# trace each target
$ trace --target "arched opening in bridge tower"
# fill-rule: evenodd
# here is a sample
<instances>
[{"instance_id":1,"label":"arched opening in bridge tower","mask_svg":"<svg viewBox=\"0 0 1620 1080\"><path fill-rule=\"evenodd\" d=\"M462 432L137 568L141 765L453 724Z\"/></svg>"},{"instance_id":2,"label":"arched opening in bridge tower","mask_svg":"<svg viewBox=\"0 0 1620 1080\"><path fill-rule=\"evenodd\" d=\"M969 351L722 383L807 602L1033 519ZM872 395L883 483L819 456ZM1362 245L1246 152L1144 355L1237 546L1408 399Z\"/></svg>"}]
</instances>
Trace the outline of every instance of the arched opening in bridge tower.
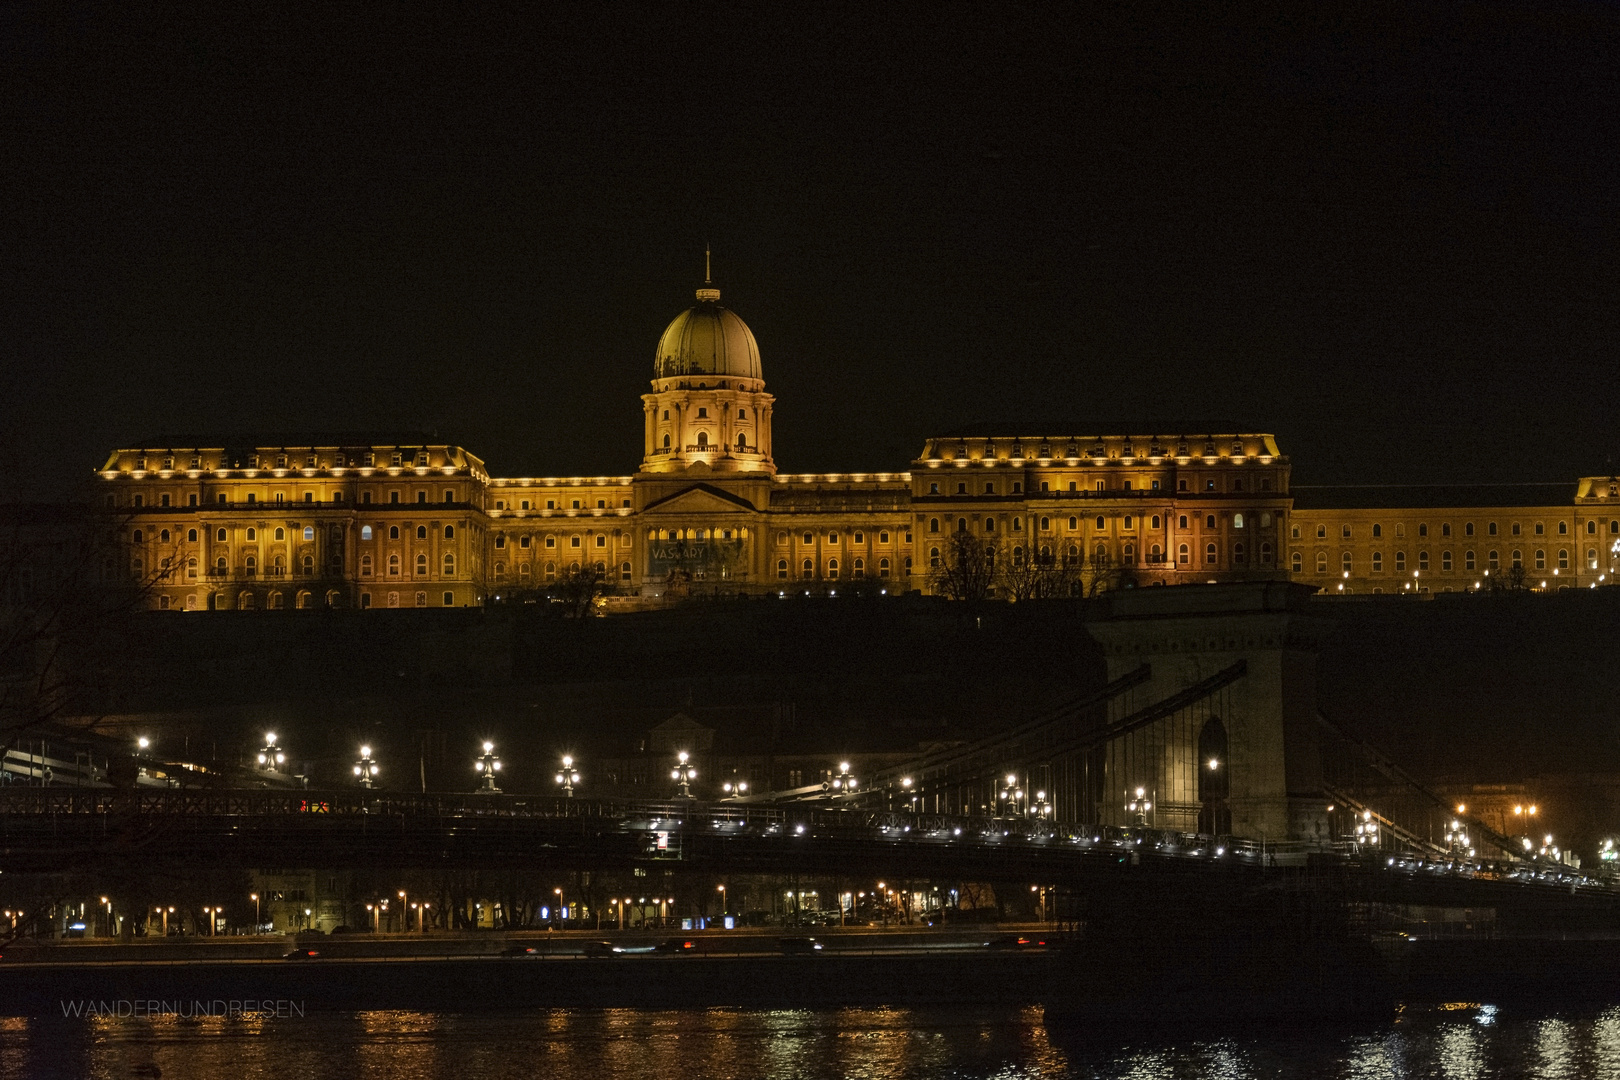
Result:
<instances>
[{"instance_id":1,"label":"arched opening in bridge tower","mask_svg":"<svg viewBox=\"0 0 1620 1080\"><path fill-rule=\"evenodd\" d=\"M1231 814L1226 802L1229 791L1228 772L1228 742L1226 730L1219 717L1211 716L1202 727L1198 739L1198 796L1200 803L1198 830L1204 834L1227 835L1231 830Z\"/></svg>"}]
</instances>

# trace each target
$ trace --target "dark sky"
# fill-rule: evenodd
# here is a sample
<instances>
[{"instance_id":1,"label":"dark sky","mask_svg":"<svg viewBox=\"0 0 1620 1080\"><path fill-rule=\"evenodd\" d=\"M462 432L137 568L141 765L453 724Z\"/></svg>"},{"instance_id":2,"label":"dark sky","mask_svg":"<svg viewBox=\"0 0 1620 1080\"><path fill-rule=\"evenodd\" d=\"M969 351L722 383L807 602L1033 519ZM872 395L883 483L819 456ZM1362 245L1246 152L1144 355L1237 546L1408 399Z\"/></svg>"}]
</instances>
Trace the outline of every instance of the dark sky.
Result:
<instances>
[{"instance_id":1,"label":"dark sky","mask_svg":"<svg viewBox=\"0 0 1620 1080\"><path fill-rule=\"evenodd\" d=\"M628 473L640 457L641 404L657 334L690 300L712 242L718 284L756 333L777 409L777 458L785 471L903 469L928 434L985 423L1022 432L1214 428L1276 431L1302 482L1561 480L1606 468L1620 393L1620 8L1595 4L1363 4L1192 14L1182 5L770 5L768 14L686 5L557 5L537 11L466 5L420 20L398 5L198 5L219 17L50 2L7 5L0 17L0 419L22 494L60 497L113 447L158 433L432 428L483 455L497 476Z\"/></svg>"}]
</instances>

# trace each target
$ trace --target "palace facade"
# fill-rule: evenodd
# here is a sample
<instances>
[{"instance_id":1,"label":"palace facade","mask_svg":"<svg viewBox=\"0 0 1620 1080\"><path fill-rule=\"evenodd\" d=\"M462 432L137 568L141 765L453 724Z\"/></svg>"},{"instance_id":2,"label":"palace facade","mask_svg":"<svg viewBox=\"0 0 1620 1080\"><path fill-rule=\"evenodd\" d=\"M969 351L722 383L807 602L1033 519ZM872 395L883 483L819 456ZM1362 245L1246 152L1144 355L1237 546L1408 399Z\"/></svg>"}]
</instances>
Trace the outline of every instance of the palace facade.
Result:
<instances>
[{"instance_id":1,"label":"palace facade","mask_svg":"<svg viewBox=\"0 0 1620 1080\"><path fill-rule=\"evenodd\" d=\"M644 457L633 475L563 478L494 478L467 449L411 434L157 440L113 452L99 470L104 506L119 515L127 563L109 569L152 584L152 606L177 610L462 607L545 587L583 567L596 568L619 597L661 598L688 590L768 593L862 585L893 591L930 590L956 536L980 541L1003 568L1038 566L1073 570L1065 588L1128 581L1137 585L1293 578L1335 593L1464 590L1517 561L1531 587L1594 584L1611 573L1620 532L1620 498L1613 480L1585 479L1557 499L1539 488L1525 505L1503 505L1503 488L1479 489L1471 499L1422 489L1292 489L1289 462L1269 434L1164 432L1135 434L981 432L929 439L906 471L816 475L779 473L771 432L775 400L766 390L758 345L748 327L708 285L659 338L644 411Z\"/></svg>"}]
</instances>

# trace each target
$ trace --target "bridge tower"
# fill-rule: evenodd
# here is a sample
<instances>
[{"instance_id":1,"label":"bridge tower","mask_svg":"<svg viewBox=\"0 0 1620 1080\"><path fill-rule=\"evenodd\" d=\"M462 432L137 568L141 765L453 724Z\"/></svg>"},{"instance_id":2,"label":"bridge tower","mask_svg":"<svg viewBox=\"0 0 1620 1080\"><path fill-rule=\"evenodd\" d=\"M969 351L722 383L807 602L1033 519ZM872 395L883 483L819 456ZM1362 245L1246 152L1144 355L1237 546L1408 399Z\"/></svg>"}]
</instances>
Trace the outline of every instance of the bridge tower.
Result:
<instances>
[{"instance_id":1,"label":"bridge tower","mask_svg":"<svg viewBox=\"0 0 1620 1080\"><path fill-rule=\"evenodd\" d=\"M1329 840L1315 694L1316 653L1331 622L1306 610L1314 588L1280 581L1137 588L1111 593L1105 617L1088 621L1087 628L1104 648L1110 681L1149 665L1152 677L1116 707L1129 708L1164 700L1211 681L1220 687L1168 717L1118 737L1096 751L1094 796L1104 822L1125 825L1141 811L1125 809L1139 786L1152 804L1151 823L1163 828L1205 831L1257 839Z\"/></svg>"}]
</instances>

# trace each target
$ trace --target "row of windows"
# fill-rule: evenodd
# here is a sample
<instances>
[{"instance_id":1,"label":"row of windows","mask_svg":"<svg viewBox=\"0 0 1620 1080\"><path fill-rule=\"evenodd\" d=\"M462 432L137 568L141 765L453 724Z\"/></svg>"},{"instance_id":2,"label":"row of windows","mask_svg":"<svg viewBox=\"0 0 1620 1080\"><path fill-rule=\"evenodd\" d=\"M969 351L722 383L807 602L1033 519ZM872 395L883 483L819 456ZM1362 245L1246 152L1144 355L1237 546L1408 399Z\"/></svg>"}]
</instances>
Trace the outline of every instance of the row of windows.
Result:
<instances>
[{"instance_id":1,"label":"row of windows","mask_svg":"<svg viewBox=\"0 0 1620 1080\"><path fill-rule=\"evenodd\" d=\"M607 534L598 533L593 536L593 546L598 549L607 547ZM531 547L533 538L526 534L518 537L518 548L527 549ZM496 535L494 543L495 549L506 549L508 545L506 535ZM578 549L584 546L582 536L572 534L569 538L571 548ZM548 549L557 548L557 537L549 535L544 538L544 546ZM627 545L630 541L627 534L622 537L621 542Z\"/></svg>"},{"instance_id":2,"label":"row of windows","mask_svg":"<svg viewBox=\"0 0 1620 1080\"><path fill-rule=\"evenodd\" d=\"M517 577L520 585L528 583L532 575L531 563L523 562L517 565ZM505 562L496 562L493 567L494 580L498 583L505 581L507 569ZM543 576L546 581L555 581L557 574L557 564L553 562L546 562L543 567ZM618 572L621 580L628 582L632 577L632 563L625 561L619 565ZM601 573L606 573L606 563L598 561L594 568ZM578 571L581 564L577 561L570 564L570 570Z\"/></svg>"},{"instance_id":3,"label":"row of windows","mask_svg":"<svg viewBox=\"0 0 1620 1080\"><path fill-rule=\"evenodd\" d=\"M1245 514L1240 512L1232 514L1231 525L1233 529L1244 529L1246 525ZM1138 519L1133 515L1123 515L1122 520L1123 530L1130 531L1136 528ZM1204 528L1209 531L1219 528L1217 515L1209 514L1204 516ZM1163 520L1160 515L1149 515L1146 519L1151 530L1160 530L1163 526ZM1052 518L1043 516L1039 520L1039 528L1042 533L1052 531ZM990 533L996 531L996 518L986 517L983 522L983 532ZM1081 519L1078 515L1067 518L1068 531L1079 531ZM1094 520L1095 530L1107 530L1107 515L1097 515ZM1272 523L1272 513L1262 512L1259 518L1260 527L1270 527ZM940 518L930 518L928 532L938 534L941 530ZM1183 514L1178 517L1178 529L1185 530L1190 527L1190 515ZM956 532L968 531L969 519L960 516L956 522ZM1011 531L1016 532L1022 531L1022 519L1014 516L1011 520ZM808 532L805 543L810 543Z\"/></svg>"},{"instance_id":4,"label":"row of windows","mask_svg":"<svg viewBox=\"0 0 1620 1080\"><path fill-rule=\"evenodd\" d=\"M1597 535L1602 527L1602 523L1594 519L1588 519L1584 524L1586 535ZM1342 523L1339 527L1339 536L1343 539L1352 539L1352 525ZM1370 527L1372 539L1382 538L1384 534L1382 523L1373 523ZM1315 527L1315 535L1319 540L1328 537L1328 525L1318 523ZM1608 521L1608 533L1620 536L1620 518ZM1560 519L1556 524L1556 534L1568 535L1570 522ZM1447 539L1453 535L1452 524L1448 522L1440 524L1440 536ZM1523 535L1523 525L1519 522L1511 522L1509 530L1511 536ZM1417 523L1417 535L1420 539L1429 536L1429 524ZM1546 534L1545 522L1533 522L1533 534L1538 536ZM1486 528L1486 535L1494 536L1499 535L1498 522L1488 522ZM1466 522L1463 526L1463 536L1475 536L1475 522ZM1396 522L1394 528L1395 538L1403 538L1405 534L1405 522ZM1292 538L1300 540L1302 526L1296 523L1292 529Z\"/></svg>"},{"instance_id":5,"label":"row of windows","mask_svg":"<svg viewBox=\"0 0 1620 1080\"><path fill-rule=\"evenodd\" d=\"M1453 553L1448 550L1440 552L1439 569L1443 572L1452 572L1454 568ZM1404 573L1407 569L1407 554L1403 551L1395 551L1393 557L1393 568L1396 573ZM1548 554L1543 548L1533 551L1534 569L1543 570L1548 568ZM1371 573L1382 573L1385 567L1383 553L1375 550L1370 557ZM1354 562L1351 552L1340 553L1339 571L1347 574L1353 572ZM1568 549L1559 549L1555 557L1557 569L1566 570L1570 568L1570 553ZM1420 572L1427 571L1431 568L1429 551L1418 551L1415 568ZM1316 573L1323 574L1328 572L1329 561L1327 552L1317 552L1315 557ZM1463 570L1473 571L1477 569L1476 552L1470 549L1463 553ZM1597 570L1599 563L1598 548L1589 548L1586 552L1587 569ZM1500 569L1501 559L1498 550L1490 550L1486 557L1487 567L1492 570ZM1521 550L1515 549L1510 552L1510 566L1523 568L1524 558ZM1295 551L1292 555L1292 568L1294 573L1302 573L1303 554Z\"/></svg>"},{"instance_id":6,"label":"row of windows","mask_svg":"<svg viewBox=\"0 0 1620 1080\"><path fill-rule=\"evenodd\" d=\"M1165 549L1155 542L1142 556L1142 562L1150 566L1167 563ZM1249 550L1243 542L1235 542L1231 548L1233 565L1246 566L1249 560ZM1211 542L1203 545L1204 566L1218 566L1220 551L1217 543ZM1135 544L1127 543L1121 547L1121 562L1128 567L1138 565L1138 552ZM1184 567L1192 567L1192 546L1184 543L1176 548L1176 565ZM1270 542L1259 544L1259 565L1265 567L1273 566L1274 550ZM1106 545L1098 545L1092 556L1095 564L1111 564L1114 558ZM1080 565L1081 553L1078 545L1070 544L1064 554L1064 564L1068 566ZM1039 558L1044 562L1053 561L1052 547L1043 545L1039 550ZM1015 547L1011 553L1015 565L1022 564L1024 556L1023 547ZM937 567L941 556L939 548L930 548L930 565ZM994 559L994 549L987 549L986 555Z\"/></svg>"},{"instance_id":7,"label":"row of windows","mask_svg":"<svg viewBox=\"0 0 1620 1080\"><path fill-rule=\"evenodd\" d=\"M867 575L867 567L865 558L856 557L850 563L851 577L855 579L864 579ZM827 560L824 577L831 580L839 580L841 573L840 559L835 558ZM891 559L884 557L877 560L877 578L887 579L892 576ZM815 578L815 564L813 559L804 559L801 564L800 573L802 579L811 580ZM784 580L789 578L789 561L781 558L777 563L777 577ZM907 557L902 560L903 577L909 578L912 574L912 559Z\"/></svg>"},{"instance_id":8,"label":"row of windows","mask_svg":"<svg viewBox=\"0 0 1620 1080\"><path fill-rule=\"evenodd\" d=\"M708 433L700 430L696 435L695 448L701 450L707 449L710 445ZM735 449L740 452L749 452L746 435L740 432L736 439ZM671 435L667 433L662 436L662 448L671 449Z\"/></svg>"},{"instance_id":9,"label":"row of windows","mask_svg":"<svg viewBox=\"0 0 1620 1080\"><path fill-rule=\"evenodd\" d=\"M288 537L288 529L276 526L271 532L271 539L284 542ZM171 530L164 529L152 532L153 537L160 543L168 543L171 539ZM144 543L147 535L143 529L134 529L131 535L131 543L138 544ZM360 540L371 541L375 534L372 525L361 526ZM303 541L313 541L315 537L315 526L304 526L301 531ZM258 528L248 526L245 530L245 539L250 542L258 541ZM455 525L445 525L442 530L443 539L450 540L455 539ZM334 526L331 532L331 538L334 543L342 543L342 527ZM389 526L388 531L389 539L398 541L401 537L400 526ZM221 527L216 530L216 542L228 542L228 529ZM428 538L428 526L416 526L416 539L423 540ZM199 534L196 528L186 530L187 542L194 543L198 541Z\"/></svg>"},{"instance_id":10,"label":"row of windows","mask_svg":"<svg viewBox=\"0 0 1620 1080\"><path fill-rule=\"evenodd\" d=\"M297 457L285 454L275 455L253 455L248 458L248 468L260 468L262 459L264 468L299 468ZM333 467L347 467L352 462L355 466L375 467L376 452L357 453L352 455L340 452L334 455L331 463ZM192 455L189 460L189 468L193 470L212 470L216 463L212 458L206 461L199 455ZM303 468L320 468L318 455L312 453L303 456ZM176 460L174 456L166 456L161 459L160 469L164 471L174 471ZM428 451L420 451L415 454L415 465L425 467L430 464ZM392 466L399 467L404 464L405 452L393 452L389 457ZM135 459L133 468L138 471L147 471L149 458L142 456Z\"/></svg>"},{"instance_id":11,"label":"row of windows","mask_svg":"<svg viewBox=\"0 0 1620 1080\"><path fill-rule=\"evenodd\" d=\"M1125 492L1161 490L1161 479L1150 479L1145 483L1139 478L1122 479L1120 490ZM1201 488L1185 477L1177 480L1177 492L1188 493L1194 490L1213 492L1219 491L1216 479L1206 477ZM1244 493L1246 484L1242 478L1232 478L1226 490L1235 493ZM996 481L985 481L981 494L988 495L1000 494ZM1103 493L1109 490L1107 479L1095 479L1090 490ZM930 481L928 495L942 495L942 485L949 481ZM971 495L968 481L956 481L954 494ZM1011 481L1009 494L1023 494L1023 481ZM1268 492L1272 490L1272 481L1267 478L1261 480L1257 491ZM1081 490L1079 481L1067 481L1067 492L1077 493ZM1040 481L1040 493L1052 493L1052 481Z\"/></svg>"},{"instance_id":12,"label":"row of windows","mask_svg":"<svg viewBox=\"0 0 1620 1080\"><path fill-rule=\"evenodd\" d=\"M866 535L864 531L858 530L850 534L853 545L862 545L866 543ZM841 534L836 530L826 533L826 544L837 545L841 542ZM815 543L816 536L814 532L807 530L801 534L801 544L810 545ZM891 543L891 533L887 530L879 530L877 544L886 545ZM784 532L778 534L778 544L786 543L788 534ZM909 530L904 533L906 543L912 542L912 535Z\"/></svg>"},{"instance_id":13,"label":"row of windows","mask_svg":"<svg viewBox=\"0 0 1620 1080\"><path fill-rule=\"evenodd\" d=\"M390 554L387 558L387 575L392 577L401 576L402 561L400 554ZM442 558L442 575L448 577L454 576L456 572L456 556L452 553L445 553ZM429 557L425 554L417 554L415 558L415 576L424 577L429 574ZM373 556L369 554L363 554L360 561L360 577L372 577L374 572Z\"/></svg>"},{"instance_id":14,"label":"row of windows","mask_svg":"<svg viewBox=\"0 0 1620 1080\"><path fill-rule=\"evenodd\" d=\"M699 406L696 411L696 419L708 419L708 410L706 406ZM742 420L747 420L747 412L745 408L739 407L737 413L737 419ZM665 408L662 412L662 421L670 421L670 410ZM706 387L700 385L700 389L706 389Z\"/></svg>"},{"instance_id":15,"label":"row of windows","mask_svg":"<svg viewBox=\"0 0 1620 1080\"><path fill-rule=\"evenodd\" d=\"M496 510L507 510L509 502L517 502L516 509L527 511L534 508L530 499L520 500L497 500L495 506ZM557 510L559 500L548 498L545 502L545 510ZM606 509L608 505L608 499L598 497L595 501L595 509ZM581 503L586 500L578 499L572 499L570 508L574 510L584 509ZM631 507L632 503L629 498L623 498L621 505L625 508Z\"/></svg>"},{"instance_id":16,"label":"row of windows","mask_svg":"<svg viewBox=\"0 0 1620 1080\"><path fill-rule=\"evenodd\" d=\"M171 492L158 493L156 506L163 508L173 506ZM136 493L131 496L131 505L136 508L143 508L147 505L145 493ZM334 505L344 505L346 501L343 490L332 491L329 502ZM231 504L230 492L216 490L214 502L218 504ZM389 505L403 505L402 491L392 489L389 493ZM270 503L284 505L293 501L286 498L286 492L274 492ZM313 505L321 502L313 491L304 491L302 504ZM251 505L259 505L258 492L246 492L241 502ZM415 504L428 505L428 491L418 489L416 493ZM374 505L373 491L363 491L360 498L361 505ZM456 491L447 488L444 492L443 504L452 504L456 502ZM199 494L189 492L187 506L199 507ZM109 493L105 498L106 507L117 506L117 496Z\"/></svg>"}]
</instances>

